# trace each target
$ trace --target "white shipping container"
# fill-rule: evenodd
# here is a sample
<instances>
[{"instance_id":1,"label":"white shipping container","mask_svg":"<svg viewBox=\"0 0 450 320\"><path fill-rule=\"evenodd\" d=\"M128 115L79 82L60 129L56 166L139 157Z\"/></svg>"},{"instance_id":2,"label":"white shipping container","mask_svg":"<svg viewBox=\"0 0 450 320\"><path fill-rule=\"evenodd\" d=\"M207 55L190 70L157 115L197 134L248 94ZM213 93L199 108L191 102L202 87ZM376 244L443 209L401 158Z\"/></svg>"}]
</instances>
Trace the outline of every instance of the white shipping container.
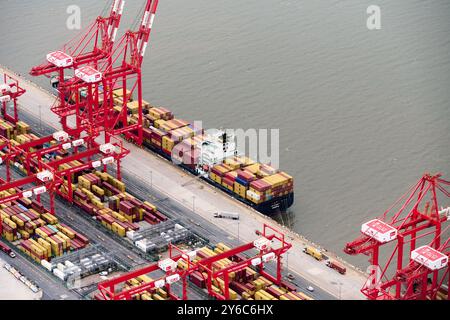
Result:
<instances>
[{"instance_id":1,"label":"white shipping container","mask_svg":"<svg viewBox=\"0 0 450 320\"><path fill-rule=\"evenodd\" d=\"M66 262L65 260L65 266L68 267L74 267L75 266L72 262L67 260Z\"/></svg>"},{"instance_id":2,"label":"white shipping container","mask_svg":"<svg viewBox=\"0 0 450 320\"><path fill-rule=\"evenodd\" d=\"M57 268L53 270L54 275L58 277L60 279L64 281L66 280L66 274L58 269L59 268Z\"/></svg>"},{"instance_id":3,"label":"white shipping container","mask_svg":"<svg viewBox=\"0 0 450 320\"><path fill-rule=\"evenodd\" d=\"M136 236L136 232L132 230L128 231L126 233L127 238L128 238L133 241L134 240Z\"/></svg>"},{"instance_id":4,"label":"white shipping container","mask_svg":"<svg viewBox=\"0 0 450 320\"><path fill-rule=\"evenodd\" d=\"M179 224L175 224L174 228L175 226L175 230L179 230L186 229L184 227Z\"/></svg>"},{"instance_id":5,"label":"white shipping container","mask_svg":"<svg viewBox=\"0 0 450 320\"><path fill-rule=\"evenodd\" d=\"M66 266L64 264L60 263L57 264L57 269L61 271L61 272L65 272L66 268Z\"/></svg>"},{"instance_id":6,"label":"white shipping container","mask_svg":"<svg viewBox=\"0 0 450 320\"><path fill-rule=\"evenodd\" d=\"M51 272L52 271L54 267L53 264L52 264L49 262L45 260L41 260L41 265L49 271Z\"/></svg>"}]
</instances>

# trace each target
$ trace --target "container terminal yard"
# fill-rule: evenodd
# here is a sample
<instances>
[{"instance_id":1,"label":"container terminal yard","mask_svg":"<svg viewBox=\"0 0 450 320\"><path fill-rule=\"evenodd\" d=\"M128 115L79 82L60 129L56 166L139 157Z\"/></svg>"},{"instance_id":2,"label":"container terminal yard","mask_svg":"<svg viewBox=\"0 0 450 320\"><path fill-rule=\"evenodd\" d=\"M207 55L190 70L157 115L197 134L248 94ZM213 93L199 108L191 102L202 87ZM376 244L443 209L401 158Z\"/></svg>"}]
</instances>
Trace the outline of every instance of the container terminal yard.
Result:
<instances>
[{"instance_id":1,"label":"container terminal yard","mask_svg":"<svg viewBox=\"0 0 450 320\"><path fill-rule=\"evenodd\" d=\"M286 258L286 266L290 269L283 271L285 277L289 273L293 274L299 289L316 299L363 299L360 291L365 280L364 273L347 265L345 278L322 262L302 253L303 248L312 244L268 218L230 197L216 190L208 184L173 166L165 160L130 143L125 142L124 146L131 152L122 163L122 172L123 180L132 192L141 198L150 200L167 215L182 222L194 232L205 236L210 243L226 243L235 245L239 242L250 242L256 238L255 231L258 225L267 224L283 230L292 245L291 253ZM145 266L146 260L140 256L139 249L132 251L114 236L106 234L76 208L67 207L62 200L56 199L56 216L73 229L80 230L93 242L100 244L121 258L132 268ZM59 129L55 126L59 121L53 114L41 106L49 105L54 102L55 97L45 90L22 78L5 68L1 68L1 73L20 78L20 86L27 90L19 99L20 118L31 126L32 131L44 135L50 135ZM214 218L214 212L240 212L240 219L237 221ZM56 296L50 294L53 290L43 297L57 298L61 296L71 299L75 295L59 294L64 289L59 289ZM149 164L149 171L145 172L137 165L143 161ZM314 293L308 292L307 287L311 285L315 287ZM338 258L330 253L326 253L329 259ZM52 279L57 284L61 282L57 279ZM193 197L195 197L195 208L193 208ZM12 170L12 175L20 176ZM10 262L18 260L8 258ZM46 270L39 270L45 274ZM4 165L1 170L6 170ZM29 104L35 107L29 108ZM51 278L50 274L45 278Z\"/></svg>"},{"instance_id":2,"label":"container terminal yard","mask_svg":"<svg viewBox=\"0 0 450 320\"><path fill-rule=\"evenodd\" d=\"M167 109L154 107L144 101L141 69L159 1L147 0L138 30L128 30L120 40L116 38L125 2L114 0L108 17L99 17L86 33L60 50L47 52L45 63L31 69L31 76L47 76L56 90L56 95L2 66L0 72L4 83L1 88L2 116L0 138L0 203L2 243L2 278L21 281L30 291L22 294L22 299L173 300L318 300L341 299L448 299L448 266L449 242L446 238L450 213L448 202L450 182L440 175L425 174L413 188L382 216L363 224L361 237L345 246L345 254L368 254L372 265L383 267L381 283L375 283L376 276L366 274L335 255L275 222L262 213L271 214L273 210L285 210L293 203L292 176L238 155L222 132L218 144L228 156L216 159L215 148L201 130L197 135L203 137L195 141L197 128L190 126L170 127L177 122ZM182 170L163 157L184 140L191 141L189 159L195 158L198 151L212 156L191 170ZM385 243L396 244L390 260L384 266L378 257ZM207 141L208 148L198 150L199 141ZM392 273L395 259L397 269Z\"/></svg>"}]
</instances>

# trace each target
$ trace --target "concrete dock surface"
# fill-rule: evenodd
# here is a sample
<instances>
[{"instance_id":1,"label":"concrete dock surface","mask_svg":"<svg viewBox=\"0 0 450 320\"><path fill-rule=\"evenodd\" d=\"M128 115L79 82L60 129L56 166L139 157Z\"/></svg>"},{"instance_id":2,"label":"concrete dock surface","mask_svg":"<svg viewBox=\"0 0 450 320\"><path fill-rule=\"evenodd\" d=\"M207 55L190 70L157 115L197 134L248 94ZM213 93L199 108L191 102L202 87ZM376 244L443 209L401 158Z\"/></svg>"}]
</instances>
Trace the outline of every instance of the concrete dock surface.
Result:
<instances>
[{"instance_id":1,"label":"concrete dock surface","mask_svg":"<svg viewBox=\"0 0 450 320\"><path fill-rule=\"evenodd\" d=\"M294 245L285 259L285 267L289 266L289 272L300 276L338 299L365 299L360 290L366 280L366 275L359 269L350 265L331 252L324 252L330 259L336 259L347 266L347 275L341 275L334 270L327 267L323 261L318 261L302 252L304 246L311 245L320 248L294 232L272 220L203 181L199 179L193 179L192 175L178 168L159 156L130 143L124 141L124 146L130 150L131 154L122 161L122 169L124 173L138 178L152 188L158 190L169 198L176 201L218 227L229 233L233 237L239 236L240 242L250 242L256 239L255 230L261 230L263 224L267 224L285 233L288 241ZM21 85L27 92L19 100L19 113L25 113L48 125L54 127L55 131L60 130L59 118L49 108L54 104L56 97L49 92L10 70L0 66L0 74L7 73L19 80ZM227 211L240 213L240 221L218 219L214 218L213 214L220 211Z\"/></svg>"},{"instance_id":2,"label":"concrete dock surface","mask_svg":"<svg viewBox=\"0 0 450 320\"><path fill-rule=\"evenodd\" d=\"M3 266L8 263L0 258L0 300L40 300L42 297L42 291L36 293L32 291L29 287L18 279Z\"/></svg>"}]
</instances>

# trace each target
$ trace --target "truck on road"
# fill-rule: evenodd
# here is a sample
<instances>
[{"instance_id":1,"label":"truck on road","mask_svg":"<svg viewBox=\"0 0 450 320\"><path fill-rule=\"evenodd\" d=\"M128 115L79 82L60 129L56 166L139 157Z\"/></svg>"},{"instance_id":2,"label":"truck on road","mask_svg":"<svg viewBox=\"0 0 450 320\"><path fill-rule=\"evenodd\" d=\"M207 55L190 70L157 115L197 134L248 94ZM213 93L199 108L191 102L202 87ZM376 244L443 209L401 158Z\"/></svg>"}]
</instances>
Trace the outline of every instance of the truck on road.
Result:
<instances>
[{"instance_id":1,"label":"truck on road","mask_svg":"<svg viewBox=\"0 0 450 320\"><path fill-rule=\"evenodd\" d=\"M339 272L339 273L344 275L346 272L346 268L342 265L336 261L334 261L330 260L332 261L327 261L326 265L331 268L334 269Z\"/></svg>"},{"instance_id":2,"label":"truck on road","mask_svg":"<svg viewBox=\"0 0 450 320\"><path fill-rule=\"evenodd\" d=\"M0 243L0 250L9 255L11 258L15 258L16 256L14 252L6 245L1 242Z\"/></svg>"},{"instance_id":3,"label":"truck on road","mask_svg":"<svg viewBox=\"0 0 450 320\"><path fill-rule=\"evenodd\" d=\"M320 261L324 259L324 256L319 250L309 246L308 246L303 249L303 252L313 257L317 260Z\"/></svg>"},{"instance_id":4,"label":"truck on road","mask_svg":"<svg viewBox=\"0 0 450 320\"><path fill-rule=\"evenodd\" d=\"M222 218L234 220L239 220L240 218L240 217L239 213L227 212L216 212L215 214L214 212L214 217L217 218Z\"/></svg>"}]
</instances>

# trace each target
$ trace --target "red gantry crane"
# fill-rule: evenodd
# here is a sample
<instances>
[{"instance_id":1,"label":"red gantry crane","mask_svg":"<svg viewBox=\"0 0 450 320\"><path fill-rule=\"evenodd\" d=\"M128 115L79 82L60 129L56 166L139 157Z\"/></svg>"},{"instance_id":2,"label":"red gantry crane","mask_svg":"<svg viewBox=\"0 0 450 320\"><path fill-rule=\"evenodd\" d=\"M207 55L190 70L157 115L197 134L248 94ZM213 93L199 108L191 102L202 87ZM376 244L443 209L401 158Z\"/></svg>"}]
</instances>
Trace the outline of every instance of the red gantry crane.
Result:
<instances>
[{"instance_id":1,"label":"red gantry crane","mask_svg":"<svg viewBox=\"0 0 450 320\"><path fill-rule=\"evenodd\" d=\"M25 93L25 89L21 88L18 81L5 73L3 76L3 83L0 83L0 101L2 108L2 115L4 119L14 124L15 124L19 121L18 116L18 110L17 99ZM8 104L12 102L13 112L12 116L8 113Z\"/></svg>"},{"instance_id":2,"label":"red gantry crane","mask_svg":"<svg viewBox=\"0 0 450 320\"><path fill-rule=\"evenodd\" d=\"M73 141L65 131L59 131L50 136L41 138L21 145L6 145L5 155L0 160L5 163L7 172L7 181L1 181L0 192L31 185L38 185L24 191L17 192L12 195L0 198L0 205L19 199L35 196L40 203L40 195L48 192L50 198L51 214L55 214L54 197L56 193L68 201L73 203L72 175L85 170L102 169L106 173L108 165L115 163L117 176L120 180L120 162L130 152L124 148L121 141L98 145L92 137L80 138ZM13 163L26 171L27 177L12 182L9 166ZM44 161L44 156L58 151L66 151L67 155L58 159ZM60 169L66 164L73 163L78 160L79 165L72 165L67 169ZM61 187L67 185L67 190L61 191ZM57 144L47 145L51 141Z\"/></svg>"},{"instance_id":3,"label":"red gantry crane","mask_svg":"<svg viewBox=\"0 0 450 320\"><path fill-rule=\"evenodd\" d=\"M142 144L143 140L142 84L142 63L149 42L159 0L147 0L139 28L137 31L128 30L115 47L108 58L96 64L85 65L74 70L75 77L61 85L62 91L76 93L69 95L74 96L74 101L61 105L60 110L62 114L76 116L76 132L80 133L87 130L92 130L97 133L106 132L105 138L107 143L110 137L124 134L127 139L132 140L138 144ZM131 123L128 118L132 102L137 107L135 111L138 117L135 123ZM114 95L114 89L122 90L123 95L119 102ZM133 93L137 90L137 101L132 101ZM85 92L85 97L75 94L79 92Z\"/></svg>"},{"instance_id":4,"label":"red gantry crane","mask_svg":"<svg viewBox=\"0 0 450 320\"><path fill-rule=\"evenodd\" d=\"M450 284L448 260L449 251L446 225L450 219L450 207L443 208L438 205L443 203L448 205L450 196L449 188L450 182L442 178L440 174L433 175L425 174L416 184L379 218L370 221L362 225L361 230L362 235L354 241L347 244L344 250L349 255L365 254L369 256L369 261L373 267L370 276L361 291L368 299L435 299L438 292L446 285ZM393 248L385 266L380 263L380 251L382 247Z\"/></svg>"},{"instance_id":5,"label":"red gantry crane","mask_svg":"<svg viewBox=\"0 0 450 320\"><path fill-rule=\"evenodd\" d=\"M230 300L230 273L238 272L250 266L256 267L261 275L278 285L282 285L281 264L281 256L293 246L286 241L284 234L265 224L262 232L258 233L260 237L255 241L232 249L208 258L198 259L196 251L186 252L171 244L169 248L169 257L149 266L120 276L116 278L99 283L98 288L100 292L95 298L101 300L132 300L136 295L148 292L156 288L165 288L172 300L187 300L188 276L197 271L208 273L206 288L210 296L220 300ZM154 271L162 271L166 275L124 290L123 285L127 282L142 276L146 276ZM271 261L276 261L276 275L272 276L264 270L264 265ZM215 279L222 279L224 284L222 295L213 290L212 284ZM171 292L171 285L181 280L182 294L181 298ZM217 262L229 257L234 263L222 268ZM187 267L183 269L177 265L180 260L184 260ZM249 253L250 257L242 254Z\"/></svg>"},{"instance_id":6,"label":"red gantry crane","mask_svg":"<svg viewBox=\"0 0 450 320\"><path fill-rule=\"evenodd\" d=\"M121 19L125 3L125 0L113 0L109 16L105 17L100 16L88 27L86 31L65 44L62 49L47 54L46 61L44 64L32 68L30 72L31 76L40 76L44 75L52 78L52 85L59 91L59 97L52 107L52 111L59 116L63 130L74 136L80 135L78 128L70 128L68 124L67 118L76 113L76 110L67 106L75 96L79 96L82 92L70 92L65 89L64 83L71 80L74 75L66 73L87 65L97 67L99 62L104 59L109 60L111 56ZM55 73L58 76L54 77Z\"/></svg>"}]
</instances>

